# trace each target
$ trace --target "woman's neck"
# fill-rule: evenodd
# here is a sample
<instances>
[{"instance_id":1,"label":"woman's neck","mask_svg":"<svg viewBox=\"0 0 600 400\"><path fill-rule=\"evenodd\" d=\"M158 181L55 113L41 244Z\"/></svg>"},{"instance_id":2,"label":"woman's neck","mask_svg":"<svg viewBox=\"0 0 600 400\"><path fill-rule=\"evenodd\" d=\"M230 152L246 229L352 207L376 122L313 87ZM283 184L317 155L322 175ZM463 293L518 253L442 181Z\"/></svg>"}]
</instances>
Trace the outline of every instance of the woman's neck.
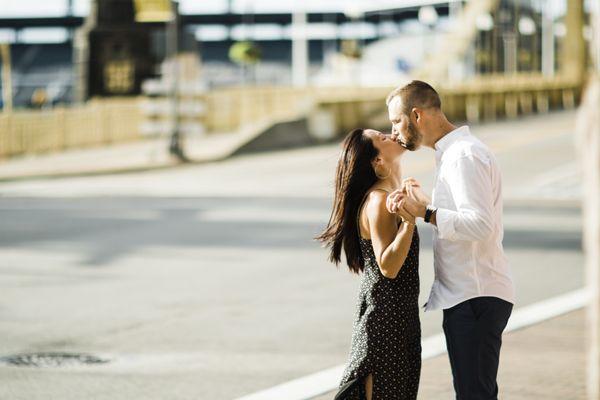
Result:
<instances>
[{"instance_id":1,"label":"woman's neck","mask_svg":"<svg viewBox=\"0 0 600 400\"><path fill-rule=\"evenodd\" d=\"M390 175L384 179L379 179L378 183L380 187L388 189L389 191L393 191L401 188L402 184L402 172L399 164L392 167Z\"/></svg>"}]
</instances>

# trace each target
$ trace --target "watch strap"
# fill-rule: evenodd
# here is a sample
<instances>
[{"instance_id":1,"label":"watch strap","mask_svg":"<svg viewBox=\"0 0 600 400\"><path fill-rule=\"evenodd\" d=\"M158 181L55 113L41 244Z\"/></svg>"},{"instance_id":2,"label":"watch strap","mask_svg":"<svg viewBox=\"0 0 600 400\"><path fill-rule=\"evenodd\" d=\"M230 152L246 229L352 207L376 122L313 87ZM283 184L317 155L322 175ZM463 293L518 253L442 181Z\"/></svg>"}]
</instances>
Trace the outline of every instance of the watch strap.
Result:
<instances>
[{"instance_id":1,"label":"watch strap","mask_svg":"<svg viewBox=\"0 0 600 400\"><path fill-rule=\"evenodd\" d=\"M425 216L424 217L424 221L429 224L433 213L435 210L436 209L429 205L426 208Z\"/></svg>"}]
</instances>

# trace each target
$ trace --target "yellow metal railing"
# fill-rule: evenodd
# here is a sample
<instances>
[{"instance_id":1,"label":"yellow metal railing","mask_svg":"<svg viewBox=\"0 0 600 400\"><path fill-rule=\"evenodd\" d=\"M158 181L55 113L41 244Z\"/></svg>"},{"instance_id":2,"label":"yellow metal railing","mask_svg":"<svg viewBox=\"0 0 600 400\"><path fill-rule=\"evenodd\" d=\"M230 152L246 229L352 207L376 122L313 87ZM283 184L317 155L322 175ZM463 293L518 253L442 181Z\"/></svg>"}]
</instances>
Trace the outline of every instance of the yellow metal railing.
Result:
<instances>
[{"instance_id":1,"label":"yellow metal railing","mask_svg":"<svg viewBox=\"0 0 600 400\"><path fill-rule=\"evenodd\" d=\"M312 99L311 92L307 89L301 89L289 87L264 86L260 87L238 87L222 89L208 92L200 97L207 110L202 119L202 123L208 133L219 132L233 132L239 130L245 125L268 120L280 120L307 113L312 106Z\"/></svg>"},{"instance_id":2,"label":"yellow metal railing","mask_svg":"<svg viewBox=\"0 0 600 400\"><path fill-rule=\"evenodd\" d=\"M36 154L60 151L67 149L105 145L147 139L141 132L141 126L147 119L140 104L144 98L122 98L96 99L83 104L70 107L59 107L47 110L17 110L0 112L0 159L27 154ZM271 122L306 115L311 106L311 98L308 90L288 87L245 87L214 90L197 96L206 110L191 119L200 123L208 134L223 132L235 132L252 123Z\"/></svg>"},{"instance_id":3,"label":"yellow metal railing","mask_svg":"<svg viewBox=\"0 0 600 400\"><path fill-rule=\"evenodd\" d=\"M389 124L384 100L392 87L323 87L315 88L269 87L238 87L210 91L193 97L204 105L204 112L186 118L203 126L206 134L233 133L256 124L265 125L309 116L316 108L331 114L334 121L336 132L341 133L358 126L369 126L382 129ZM144 98L118 98L93 100L83 105L49 110L18 110L0 113L0 159L20 155L53 152L68 149L112 144L149 138L141 133L141 125L149 120L139 105ZM466 82L434 84L441 94L444 110L451 119L474 122L505 117L513 118L519 115L558 109L575 107L579 100L582 82L560 77L546 78L539 74L520 74L511 76L495 75L482 76Z\"/></svg>"},{"instance_id":4,"label":"yellow metal railing","mask_svg":"<svg viewBox=\"0 0 600 400\"><path fill-rule=\"evenodd\" d=\"M66 108L60 107L50 110L18 110L0 113L0 157L5 158L17 155L52 152L72 148L105 145L113 143L130 141L139 139L138 127L141 117L136 99L113 99L93 100L83 105Z\"/></svg>"}]
</instances>

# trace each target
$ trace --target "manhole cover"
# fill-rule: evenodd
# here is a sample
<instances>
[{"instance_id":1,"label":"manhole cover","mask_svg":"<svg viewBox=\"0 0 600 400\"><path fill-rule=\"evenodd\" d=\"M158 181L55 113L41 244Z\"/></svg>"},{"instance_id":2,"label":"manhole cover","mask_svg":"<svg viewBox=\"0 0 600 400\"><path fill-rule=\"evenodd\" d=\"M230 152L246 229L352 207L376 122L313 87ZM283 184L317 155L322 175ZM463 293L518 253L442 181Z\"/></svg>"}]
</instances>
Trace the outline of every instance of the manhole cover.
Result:
<instances>
[{"instance_id":1,"label":"manhole cover","mask_svg":"<svg viewBox=\"0 0 600 400\"><path fill-rule=\"evenodd\" d=\"M110 360L87 354L67 353L38 353L22 354L0 357L0 363L16 366L31 367L60 367L65 366L92 365L101 364L109 362Z\"/></svg>"}]
</instances>

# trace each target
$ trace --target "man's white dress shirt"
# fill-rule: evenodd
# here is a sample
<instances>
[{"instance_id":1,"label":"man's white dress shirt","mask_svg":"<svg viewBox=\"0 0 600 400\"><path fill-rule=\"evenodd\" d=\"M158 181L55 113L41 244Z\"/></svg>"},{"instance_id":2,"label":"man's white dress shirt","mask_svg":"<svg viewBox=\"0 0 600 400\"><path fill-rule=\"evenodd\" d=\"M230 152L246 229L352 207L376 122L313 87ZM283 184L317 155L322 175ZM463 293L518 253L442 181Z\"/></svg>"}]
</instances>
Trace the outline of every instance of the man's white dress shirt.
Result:
<instances>
[{"instance_id":1,"label":"man's white dress shirt","mask_svg":"<svg viewBox=\"0 0 600 400\"><path fill-rule=\"evenodd\" d=\"M495 157L483 143L471 134L468 126L462 126L447 134L435 144L437 167L432 202L437 209L436 219L437 227L433 226L433 244L435 277L429 298L425 306L425 310L446 309L465 301L476 297L491 296L502 299L514 304L515 292L510 267L503 251L502 197L501 176Z\"/></svg>"}]
</instances>

